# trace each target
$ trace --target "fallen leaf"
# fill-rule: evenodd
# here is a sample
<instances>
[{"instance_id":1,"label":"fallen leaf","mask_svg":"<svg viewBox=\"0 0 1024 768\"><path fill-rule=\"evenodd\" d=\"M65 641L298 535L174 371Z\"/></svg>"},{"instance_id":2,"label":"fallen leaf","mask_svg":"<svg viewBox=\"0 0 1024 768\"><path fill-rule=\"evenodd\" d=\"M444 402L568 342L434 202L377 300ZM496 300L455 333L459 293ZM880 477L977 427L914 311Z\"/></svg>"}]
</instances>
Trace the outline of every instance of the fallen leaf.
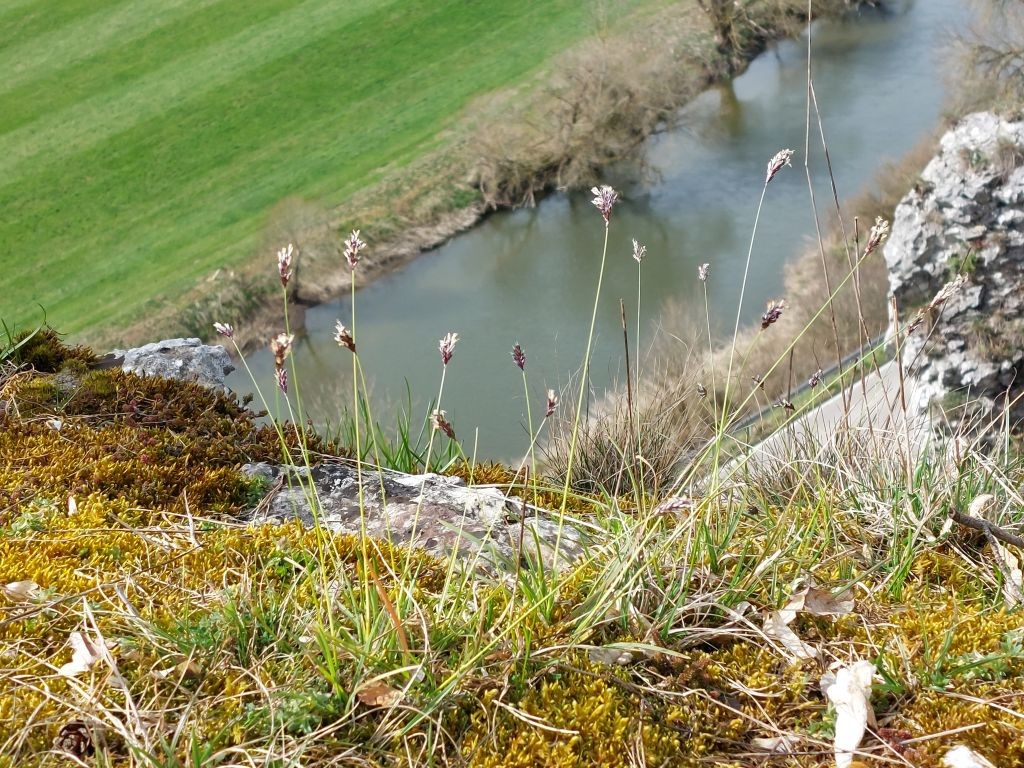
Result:
<instances>
[{"instance_id":1,"label":"fallen leaf","mask_svg":"<svg viewBox=\"0 0 1024 768\"><path fill-rule=\"evenodd\" d=\"M165 679L172 677L178 680L195 679L201 676L202 671L199 665L193 660L186 659L168 668L161 670L155 670L152 674L159 679Z\"/></svg>"},{"instance_id":2,"label":"fallen leaf","mask_svg":"<svg viewBox=\"0 0 1024 768\"><path fill-rule=\"evenodd\" d=\"M1005 606L1010 610L1024 603L1024 572L1022 572L1019 560L1009 549L996 542L993 544L995 553L1001 564L1000 570L1003 575L1003 582L1002 589Z\"/></svg>"},{"instance_id":3,"label":"fallen leaf","mask_svg":"<svg viewBox=\"0 0 1024 768\"><path fill-rule=\"evenodd\" d=\"M816 616L835 615L845 615L851 613L854 607L854 601L851 591L847 590L835 596L829 591L813 587L808 587L794 594L784 609L799 612L806 612Z\"/></svg>"},{"instance_id":4,"label":"fallen leaf","mask_svg":"<svg viewBox=\"0 0 1024 768\"><path fill-rule=\"evenodd\" d=\"M875 672L875 666L871 662L862 660L838 669L835 674L835 681L825 689L825 694L835 707L836 715L834 743L834 751L837 768L849 768L853 762L853 754L859 747L868 723L874 724L874 715L869 704L872 680Z\"/></svg>"},{"instance_id":5,"label":"fallen leaf","mask_svg":"<svg viewBox=\"0 0 1024 768\"><path fill-rule=\"evenodd\" d=\"M359 700L364 704L371 707L388 707L392 706L400 700L402 696L402 692L389 686L382 682L372 682L360 688L356 695Z\"/></svg>"},{"instance_id":6,"label":"fallen leaf","mask_svg":"<svg viewBox=\"0 0 1024 768\"><path fill-rule=\"evenodd\" d=\"M104 650L101 645L81 632L72 632L68 639L73 649L72 660L58 670L61 675L72 677L87 671L99 660L103 657Z\"/></svg>"},{"instance_id":7,"label":"fallen leaf","mask_svg":"<svg viewBox=\"0 0 1024 768\"><path fill-rule=\"evenodd\" d=\"M777 641L796 659L816 658L819 654L818 650L803 642L788 625L795 617L795 611L782 610L784 611L774 611L765 615L763 623L763 630L768 637Z\"/></svg>"},{"instance_id":8,"label":"fallen leaf","mask_svg":"<svg viewBox=\"0 0 1024 768\"><path fill-rule=\"evenodd\" d=\"M24 602L29 601L34 598L41 588L33 581L27 580L8 583L0 588L8 598L17 602Z\"/></svg>"},{"instance_id":9,"label":"fallen leaf","mask_svg":"<svg viewBox=\"0 0 1024 768\"><path fill-rule=\"evenodd\" d=\"M991 522L990 518L996 499L995 495L989 494L981 494L973 499L968 506L968 515L975 518L987 520Z\"/></svg>"},{"instance_id":10,"label":"fallen leaf","mask_svg":"<svg viewBox=\"0 0 1024 768\"><path fill-rule=\"evenodd\" d=\"M942 758L942 764L950 768L995 768L995 766L988 760L964 745L957 745L948 751Z\"/></svg>"},{"instance_id":11,"label":"fallen leaf","mask_svg":"<svg viewBox=\"0 0 1024 768\"><path fill-rule=\"evenodd\" d=\"M751 740L750 745L752 749L773 754L789 754L794 752L797 746L798 738L794 735L788 735L785 734L772 737L756 737Z\"/></svg>"},{"instance_id":12,"label":"fallen leaf","mask_svg":"<svg viewBox=\"0 0 1024 768\"><path fill-rule=\"evenodd\" d=\"M588 651L588 657L593 662L609 666L625 666L631 663L634 657L632 653L621 649L613 648L598 647L592 648Z\"/></svg>"}]
</instances>

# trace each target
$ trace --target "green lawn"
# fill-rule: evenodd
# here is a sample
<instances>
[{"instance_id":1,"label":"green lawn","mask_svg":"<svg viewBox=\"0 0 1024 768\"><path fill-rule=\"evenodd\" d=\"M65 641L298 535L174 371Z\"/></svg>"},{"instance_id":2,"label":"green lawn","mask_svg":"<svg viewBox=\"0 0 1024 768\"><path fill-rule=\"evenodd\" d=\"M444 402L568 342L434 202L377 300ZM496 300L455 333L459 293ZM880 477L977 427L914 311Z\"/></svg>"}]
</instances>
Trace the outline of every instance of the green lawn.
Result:
<instances>
[{"instance_id":1,"label":"green lawn","mask_svg":"<svg viewBox=\"0 0 1024 768\"><path fill-rule=\"evenodd\" d=\"M158 302L172 300L219 266L235 266L254 257L269 209L286 197L300 196L328 206L342 205L386 164L409 162L437 142L437 136L475 95L515 82L595 27L594 5L578 0L43 0L9 0L0 7L0 257L5 276L0 318L23 327L36 324L42 304L52 325L73 334L134 324Z\"/></svg>"}]
</instances>

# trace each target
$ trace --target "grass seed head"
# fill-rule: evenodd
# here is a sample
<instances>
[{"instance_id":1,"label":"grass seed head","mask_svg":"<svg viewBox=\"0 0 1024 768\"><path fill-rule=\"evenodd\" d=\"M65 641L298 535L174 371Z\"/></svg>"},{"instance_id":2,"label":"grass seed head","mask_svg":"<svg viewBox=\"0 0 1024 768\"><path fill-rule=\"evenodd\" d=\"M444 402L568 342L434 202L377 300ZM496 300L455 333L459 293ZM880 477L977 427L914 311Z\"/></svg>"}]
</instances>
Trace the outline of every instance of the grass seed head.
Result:
<instances>
[{"instance_id":1,"label":"grass seed head","mask_svg":"<svg viewBox=\"0 0 1024 768\"><path fill-rule=\"evenodd\" d=\"M551 417L554 413L558 405L559 399L556 393L553 389L547 389L547 402L545 418Z\"/></svg>"},{"instance_id":2,"label":"grass seed head","mask_svg":"<svg viewBox=\"0 0 1024 768\"><path fill-rule=\"evenodd\" d=\"M280 369L283 367L285 359L288 355L291 349L294 339L294 335L290 334L280 333L271 340L270 345L271 351L274 356L275 368Z\"/></svg>"},{"instance_id":3,"label":"grass seed head","mask_svg":"<svg viewBox=\"0 0 1024 768\"><path fill-rule=\"evenodd\" d=\"M346 260L351 270L355 271L357 265L359 260L359 253L366 247L366 243L360 239L360 230L353 230L344 243L344 252Z\"/></svg>"},{"instance_id":4,"label":"grass seed head","mask_svg":"<svg viewBox=\"0 0 1024 768\"><path fill-rule=\"evenodd\" d=\"M455 432L451 424L446 417L446 411L435 409L431 415L431 423L434 429L442 431L452 440L456 439Z\"/></svg>"},{"instance_id":5,"label":"grass seed head","mask_svg":"<svg viewBox=\"0 0 1024 768\"><path fill-rule=\"evenodd\" d=\"M785 149L780 151L772 157L768 164L766 174L765 185L771 182L778 172L785 166L791 166L791 159L794 153L792 149Z\"/></svg>"},{"instance_id":6,"label":"grass seed head","mask_svg":"<svg viewBox=\"0 0 1024 768\"><path fill-rule=\"evenodd\" d=\"M525 370L526 356L520 344L516 342L512 350L511 355L516 366L523 371Z\"/></svg>"},{"instance_id":7,"label":"grass seed head","mask_svg":"<svg viewBox=\"0 0 1024 768\"><path fill-rule=\"evenodd\" d=\"M766 311L762 316L761 328L766 329L778 321L781 317L783 311L786 307L786 301L781 299L779 300L769 300Z\"/></svg>"},{"instance_id":8,"label":"grass seed head","mask_svg":"<svg viewBox=\"0 0 1024 768\"><path fill-rule=\"evenodd\" d=\"M865 257L869 255L888 237L890 226L888 221L879 216L875 219L875 223L870 230L868 239L864 253Z\"/></svg>"},{"instance_id":9,"label":"grass seed head","mask_svg":"<svg viewBox=\"0 0 1024 768\"><path fill-rule=\"evenodd\" d=\"M606 225L610 222L610 218L613 207L619 199L618 193L610 186L606 185L592 187L591 192L596 196L592 199L592 203L600 211Z\"/></svg>"},{"instance_id":10,"label":"grass seed head","mask_svg":"<svg viewBox=\"0 0 1024 768\"><path fill-rule=\"evenodd\" d=\"M348 328L339 320L336 322L334 340L342 347L346 348L355 355L356 349L354 339Z\"/></svg>"},{"instance_id":11,"label":"grass seed head","mask_svg":"<svg viewBox=\"0 0 1024 768\"><path fill-rule=\"evenodd\" d=\"M213 327L218 334L229 339L234 339L234 330L232 325L226 323L214 322Z\"/></svg>"},{"instance_id":12,"label":"grass seed head","mask_svg":"<svg viewBox=\"0 0 1024 768\"><path fill-rule=\"evenodd\" d=\"M288 395L288 377L287 370L282 367L276 369L275 375L277 384L282 394Z\"/></svg>"},{"instance_id":13,"label":"grass seed head","mask_svg":"<svg viewBox=\"0 0 1024 768\"><path fill-rule=\"evenodd\" d=\"M446 366L452 358L454 347L457 343L459 339L458 333L448 332L439 342L439 350L443 365Z\"/></svg>"},{"instance_id":14,"label":"grass seed head","mask_svg":"<svg viewBox=\"0 0 1024 768\"><path fill-rule=\"evenodd\" d=\"M638 264L642 263L647 251L646 246L642 245L635 239L632 240L633 252L633 258Z\"/></svg>"},{"instance_id":15,"label":"grass seed head","mask_svg":"<svg viewBox=\"0 0 1024 768\"><path fill-rule=\"evenodd\" d=\"M944 284L929 304L928 308L934 312L939 310L946 302L960 291L968 281L968 277L964 274L959 274L955 279Z\"/></svg>"},{"instance_id":16,"label":"grass seed head","mask_svg":"<svg viewBox=\"0 0 1024 768\"><path fill-rule=\"evenodd\" d=\"M709 275L709 263L702 263L698 268L698 278L702 283L706 283Z\"/></svg>"},{"instance_id":17,"label":"grass seed head","mask_svg":"<svg viewBox=\"0 0 1024 768\"><path fill-rule=\"evenodd\" d=\"M292 267L295 251L293 244L289 243L286 247L280 249L277 254L279 278L283 287L287 287L289 281L292 275Z\"/></svg>"}]
</instances>

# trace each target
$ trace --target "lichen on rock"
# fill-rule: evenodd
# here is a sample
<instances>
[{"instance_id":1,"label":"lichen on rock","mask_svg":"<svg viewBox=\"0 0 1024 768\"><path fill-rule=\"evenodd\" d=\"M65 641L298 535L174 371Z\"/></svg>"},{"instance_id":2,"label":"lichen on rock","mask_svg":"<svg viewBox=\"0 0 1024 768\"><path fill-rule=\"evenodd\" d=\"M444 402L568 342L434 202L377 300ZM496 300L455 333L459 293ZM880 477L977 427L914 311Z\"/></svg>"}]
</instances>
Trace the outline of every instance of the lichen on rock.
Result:
<instances>
[{"instance_id":1,"label":"lichen on rock","mask_svg":"<svg viewBox=\"0 0 1024 768\"><path fill-rule=\"evenodd\" d=\"M941 139L939 152L926 167L917 186L900 202L884 253L889 269L890 285L904 328L922 305L921 326L901 340L902 362L911 379L911 412L924 413L932 407L968 403L986 417L999 408L1008 394L1010 421L1018 424L1024 417L1024 401L1015 399L1024 391L1024 121L1014 122L989 112L967 115ZM960 275L964 283L940 302L935 297Z\"/></svg>"}]
</instances>

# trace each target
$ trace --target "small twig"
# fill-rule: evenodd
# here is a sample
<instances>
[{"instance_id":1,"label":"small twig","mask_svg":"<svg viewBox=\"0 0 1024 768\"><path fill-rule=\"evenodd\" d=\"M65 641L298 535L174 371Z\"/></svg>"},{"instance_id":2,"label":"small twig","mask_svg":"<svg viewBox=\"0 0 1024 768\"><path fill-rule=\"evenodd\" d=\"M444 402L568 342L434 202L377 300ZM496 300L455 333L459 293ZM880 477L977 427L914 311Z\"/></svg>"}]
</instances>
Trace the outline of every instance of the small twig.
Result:
<instances>
[{"instance_id":1,"label":"small twig","mask_svg":"<svg viewBox=\"0 0 1024 768\"><path fill-rule=\"evenodd\" d=\"M959 524L985 534L1008 544L1024 549L1024 539L988 521L967 515L954 508L951 512L952 519Z\"/></svg>"}]
</instances>

